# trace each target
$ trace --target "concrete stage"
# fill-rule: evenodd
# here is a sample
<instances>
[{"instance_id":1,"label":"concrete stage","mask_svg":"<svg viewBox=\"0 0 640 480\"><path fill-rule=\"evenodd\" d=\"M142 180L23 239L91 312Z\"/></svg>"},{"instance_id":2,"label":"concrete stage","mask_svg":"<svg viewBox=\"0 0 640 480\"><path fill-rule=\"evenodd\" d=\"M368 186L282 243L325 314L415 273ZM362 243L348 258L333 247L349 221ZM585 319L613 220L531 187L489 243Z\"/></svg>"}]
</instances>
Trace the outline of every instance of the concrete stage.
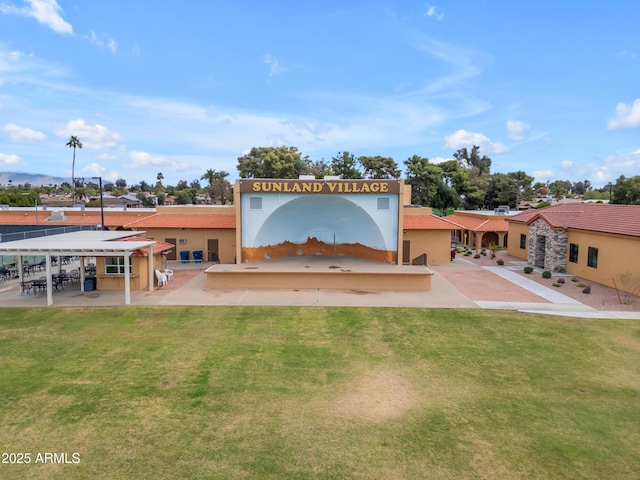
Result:
<instances>
[{"instance_id":1,"label":"concrete stage","mask_svg":"<svg viewBox=\"0 0 640 480\"><path fill-rule=\"evenodd\" d=\"M412 291L430 291L433 272L424 266L391 265L358 258L342 256L298 256L296 257L286 257L242 264L216 264L206 270L206 287L210 289L325 289L358 290Z\"/></svg>"}]
</instances>

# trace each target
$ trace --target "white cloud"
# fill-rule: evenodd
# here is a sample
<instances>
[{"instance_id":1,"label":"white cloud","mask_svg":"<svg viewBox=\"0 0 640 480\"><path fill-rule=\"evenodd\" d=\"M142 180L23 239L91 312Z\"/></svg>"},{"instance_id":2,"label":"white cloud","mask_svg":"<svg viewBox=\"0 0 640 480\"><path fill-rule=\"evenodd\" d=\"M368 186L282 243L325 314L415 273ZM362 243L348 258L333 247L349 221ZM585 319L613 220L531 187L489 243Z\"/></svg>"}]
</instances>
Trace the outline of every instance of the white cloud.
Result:
<instances>
[{"instance_id":1,"label":"white cloud","mask_svg":"<svg viewBox=\"0 0 640 480\"><path fill-rule=\"evenodd\" d=\"M134 44L132 48L132 55L136 57L138 57L139 56L141 52L140 47L136 44Z\"/></svg>"},{"instance_id":2,"label":"white cloud","mask_svg":"<svg viewBox=\"0 0 640 480\"><path fill-rule=\"evenodd\" d=\"M427 10L424 15L435 19L439 21L443 19L445 14L437 12L437 8L438 7L427 4L427 6L426 4Z\"/></svg>"},{"instance_id":3,"label":"white cloud","mask_svg":"<svg viewBox=\"0 0 640 480\"><path fill-rule=\"evenodd\" d=\"M110 50L112 54L115 54L117 49L117 43L114 39L109 37L105 33L100 37L97 36L92 29L90 35L84 35L82 38L97 46L102 48L106 48Z\"/></svg>"},{"instance_id":4,"label":"white cloud","mask_svg":"<svg viewBox=\"0 0 640 480\"><path fill-rule=\"evenodd\" d=\"M625 57L633 59L637 57L638 56L636 52L627 50L622 50L624 51L617 52L615 56L618 58L625 58Z\"/></svg>"},{"instance_id":5,"label":"white cloud","mask_svg":"<svg viewBox=\"0 0 640 480\"><path fill-rule=\"evenodd\" d=\"M554 172L551 170L537 170L539 171L533 171L531 175L536 179L534 180L539 181L542 179L550 179L554 178Z\"/></svg>"},{"instance_id":6,"label":"white cloud","mask_svg":"<svg viewBox=\"0 0 640 480\"><path fill-rule=\"evenodd\" d=\"M569 160L566 160L561 162L561 167L565 169L568 169L573 167L573 162Z\"/></svg>"},{"instance_id":7,"label":"white cloud","mask_svg":"<svg viewBox=\"0 0 640 480\"><path fill-rule=\"evenodd\" d=\"M509 138L513 140L519 141L524 139L526 133L530 126L528 124L518 121L508 120L506 124L507 129Z\"/></svg>"},{"instance_id":8,"label":"white cloud","mask_svg":"<svg viewBox=\"0 0 640 480\"><path fill-rule=\"evenodd\" d=\"M277 74L286 73L287 69L281 65L278 59L274 56L270 54L265 54L263 58L264 63L269 66L269 72L268 77L272 77Z\"/></svg>"},{"instance_id":9,"label":"white cloud","mask_svg":"<svg viewBox=\"0 0 640 480\"><path fill-rule=\"evenodd\" d=\"M452 158L436 157L432 158L429 158L429 162L433 164L438 164L446 162L452 160Z\"/></svg>"},{"instance_id":10,"label":"white cloud","mask_svg":"<svg viewBox=\"0 0 640 480\"><path fill-rule=\"evenodd\" d=\"M19 8L12 4L0 4L0 12L7 14L14 14L34 18L40 23L47 26L57 33L73 35L73 31L72 26L61 17L62 10L55 0L24 0L29 5L22 8Z\"/></svg>"},{"instance_id":11,"label":"white cloud","mask_svg":"<svg viewBox=\"0 0 640 480\"><path fill-rule=\"evenodd\" d=\"M93 125L87 125L83 119L78 119L71 121L62 128L56 131L56 135L66 138L73 135L77 136L85 148L99 150L99 149L116 147L122 139L119 134L110 132L107 128L99 124Z\"/></svg>"},{"instance_id":12,"label":"white cloud","mask_svg":"<svg viewBox=\"0 0 640 480\"><path fill-rule=\"evenodd\" d=\"M8 123L3 126L2 130L8 133L11 139L16 142L31 142L45 140L47 136L42 132L38 131L28 128L24 127L20 127L17 125Z\"/></svg>"},{"instance_id":13,"label":"white cloud","mask_svg":"<svg viewBox=\"0 0 640 480\"><path fill-rule=\"evenodd\" d=\"M615 117L610 120L607 127L612 130L623 128L628 128L640 126L640 99L636 99L632 105L630 105L623 103L619 103L616 107L616 112Z\"/></svg>"},{"instance_id":14,"label":"white cloud","mask_svg":"<svg viewBox=\"0 0 640 480\"><path fill-rule=\"evenodd\" d=\"M505 153L509 151L505 144L493 142L483 134L465 131L466 130L458 130L453 134L445 137L445 143L448 147L456 149L465 148L472 148L474 145L480 147L481 152L487 154L498 154Z\"/></svg>"},{"instance_id":15,"label":"white cloud","mask_svg":"<svg viewBox=\"0 0 640 480\"><path fill-rule=\"evenodd\" d=\"M20 163L21 163L21 158L17 155L13 154L9 154L1 153L0 151L0 165L4 166L13 165Z\"/></svg>"},{"instance_id":16,"label":"white cloud","mask_svg":"<svg viewBox=\"0 0 640 480\"><path fill-rule=\"evenodd\" d=\"M132 161L131 167L140 169L145 168L149 168L160 169L170 171L177 171L186 170L189 166L184 162L176 161L162 155L156 155L140 151L133 151L129 154Z\"/></svg>"}]
</instances>

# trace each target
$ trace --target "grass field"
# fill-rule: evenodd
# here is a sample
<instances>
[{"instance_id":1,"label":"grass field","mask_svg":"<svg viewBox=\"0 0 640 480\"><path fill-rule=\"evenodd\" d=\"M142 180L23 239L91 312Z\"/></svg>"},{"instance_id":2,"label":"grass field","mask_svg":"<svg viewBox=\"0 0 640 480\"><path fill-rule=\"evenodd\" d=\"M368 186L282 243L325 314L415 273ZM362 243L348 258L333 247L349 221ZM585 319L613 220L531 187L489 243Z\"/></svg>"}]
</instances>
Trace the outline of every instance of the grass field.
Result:
<instances>
[{"instance_id":1,"label":"grass field","mask_svg":"<svg viewBox=\"0 0 640 480\"><path fill-rule=\"evenodd\" d=\"M126 307L97 309L0 309L0 448L3 453L0 478L108 479L243 479L640 479L640 322L632 321L583 320L475 310L399 309L375 308ZM42 463L45 453L68 454L67 463ZM30 464L5 463L19 459L7 453L29 454Z\"/></svg>"}]
</instances>

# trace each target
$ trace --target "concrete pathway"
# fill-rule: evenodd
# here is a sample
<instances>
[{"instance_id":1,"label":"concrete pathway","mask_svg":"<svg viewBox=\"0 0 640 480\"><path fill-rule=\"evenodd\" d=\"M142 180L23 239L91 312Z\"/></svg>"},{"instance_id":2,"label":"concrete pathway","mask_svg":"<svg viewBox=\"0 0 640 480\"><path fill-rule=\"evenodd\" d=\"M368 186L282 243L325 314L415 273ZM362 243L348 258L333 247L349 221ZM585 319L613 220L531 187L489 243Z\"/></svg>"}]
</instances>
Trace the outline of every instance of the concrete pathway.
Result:
<instances>
[{"instance_id":1,"label":"concrete pathway","mask_svg":"<svg viewBox=\"0 0 640 480\"><path fill-rule=\"evenodd\" d=\"M500 302L490 301L478 301L474 302L481 308L491 309L514 310L524 312L586 318L640 319L640 312L599 311L576 300L527 278L511 270L500 267L491 267L485 266L484 269L508 280L550 302L550 303L513 302L505 301Z\"/></svg>"},{"instance_id":2,"label":"concrete pathway","mask_svg":"<svg viewBox=\"0 0 640 480\"><path fill-rule=\"evenodd\" d=\"M502 277L546 300L551 303L512 302L507 299L503 301L474 301L465 296L438 272L439 266L433 266L432 290L425 292L415 292L307 289L303 290L209 290L205 288L205 274L200 267L189 266L186 268L201 270L176 290L162 288L154 291L133 291L131 298L133 305L195 305L212 306L235 305L265 306L337 306L432 308L479 308L497 310L513 310L532 313L588 318L631 319L640 320L640 312L598 311L552 289L539 284L505 268L470 265L461 268L472 270L484 269ZM124 306L124 293L99 291L81 292L78 283L54 294L54 307L77 307ZM46 306L46 295L20 295L19 285L13 281L0 286L0 307ZM441 268L451 268L450 264Z\"/></svg>"}]
</instances>

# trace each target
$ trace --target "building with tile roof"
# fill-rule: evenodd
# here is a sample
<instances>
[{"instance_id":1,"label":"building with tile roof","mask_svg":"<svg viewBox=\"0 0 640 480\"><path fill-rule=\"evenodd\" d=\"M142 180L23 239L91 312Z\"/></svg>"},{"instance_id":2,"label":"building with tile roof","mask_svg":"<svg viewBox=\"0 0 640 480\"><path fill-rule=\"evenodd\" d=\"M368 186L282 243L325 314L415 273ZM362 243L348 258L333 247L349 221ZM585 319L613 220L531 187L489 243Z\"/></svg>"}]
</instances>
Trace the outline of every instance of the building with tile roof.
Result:
<instances>
[{"instance_id":1,"label":"building with tile roof","mask_svg":"<svg viewBox=\"0 0 640 480\"><path fill-rule=\"evenodd\" d=\"M536 210L529 210L508 218L510 236L512 240L508 247L508 253L527 261L530 265L557 272L564 272L613 287L620 286L620 275L629 272L637 275L640 282L640 248L640 206L607 204L581 203L577 204L559 204Z\"/></svg>"},{"instance_id":2,"label":"building with tile roof","mask_svg":"<svg viewBox=\"0 0 640 480\"><path fill-rule=\"evenodd\" d=\"M457 242L474 249L488 248L492 245L497 245L501 247L507 247L508 241L508 225L506 218L514 213L503 213L497 214L493 211L455 211L454 214L445 217L448 221L457 226L455 233Z\"/></svg>"}]
</instances>

